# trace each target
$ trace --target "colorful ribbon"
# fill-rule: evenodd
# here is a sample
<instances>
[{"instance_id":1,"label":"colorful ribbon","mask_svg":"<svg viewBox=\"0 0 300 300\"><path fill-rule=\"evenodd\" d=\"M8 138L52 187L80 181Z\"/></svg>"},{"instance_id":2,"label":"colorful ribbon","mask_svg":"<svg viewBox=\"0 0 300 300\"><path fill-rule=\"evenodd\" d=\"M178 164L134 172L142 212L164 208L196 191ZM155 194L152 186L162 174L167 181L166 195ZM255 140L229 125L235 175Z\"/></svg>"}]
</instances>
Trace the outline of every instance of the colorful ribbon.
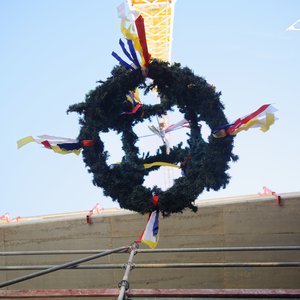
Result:
<instances>
[{"instance_id":1,"label":"colorful ribbon","mask_svg":"<svg viewBox=\"0 0 300 300\"><path fill-rule=\"evenodd\" d=\"M187 120L183 119L182 121L176 123L169 126L164 130L166 134L167 133L173 131L177 129L183 128L186 127L184 128L189 128L189 124Z\"/></svg>"},{"instance_id":2,"label":"colorful ribbon","mask_svg":"<svg viewBox=\"0 0 300 300\"><path fill-rule=\"evenodd\" d=\"M263 189L263 194L259 193L257 194L260 196L266 196L270 195L274 196L274 197L277 201L278 205L282 206L280 205L282 205L281 196L280 196L275 192L264 186Z\"/></svg>"},{"instance_id":3,"label":"colorful ribbon","mask_svg":"<svg viewBox=\"0 0 300 300\"><path fill-rule=\"evenodd\" d=\"M5 213L4 215L0 216L0 221L4 221L8 223L11 222L18 222L20 218L21 217L11 218L9 213Z\"/></svg>"},{"instance_id":4,"label":"colorful ribbon","mask_svg":"<svg viewBox=\"0 0 300 300\"><path fill-rule=\"evenodd\" d=\"M55 152L61 154L66 154L73 153L77 155L79 155L81 151L82 147L90 147L94 145L94 141L92 140L83 140L79 141L75 139L71 139L67 138L51 136L47 135L41 135L36 139L31 136L28 136L21 139L17 141L17 147L18 149L28 144L28 143L35 142L43 145L46 149L51 149Z\"/></svg>"},{"instance_id":5,"label":"colorful ribbon","mask_svg":"<svg viewBox=\"0 0 300 300\"><path fill-rule=\"evenodd\" d=\"M125 68L130 69L134 71L136 70L133 66L124 61L118 54L113 51L112 54L112 56L116 58Z\"/></svg>"},{"instance_id":6,"label":"colorful ribbon","mask_svg":"<svg viewBox=\"0 0 300 300\"><path fill-rule=\"evenodd\" d=\"M132 23L126 29L126 22L129 21L125 13L125 7L118 6L118 14L121 19L121 31L127 41L127 45L129 49L129 52L126 48L124 43L120 38L119 43L123 52L128 59L133 63L131 64L127 63L126 61L121 58L118 54L113 51L112 56L116 58L120 63L128 69L133 70L142 69L143 73L149 64L151 56L148 51L146 35L143 17L141 15L135 20L135 24L137 32L137 34ZM139 61L136 52L136 50L139 54L141 59L141 64Z\"/></svg>"},{"instance_id":7,"label":"colorful ribbon","mask_svg":"<svg viewBox=\"0 0 300 300\"><path fill-rule=\"evenodd\" d=\"M259 127L261 131L265 132L269 130L270 126L273 125L276 119L274 113L277 109L270 104L265 104L258 109L254 112L242 118L237 119L234 123L224 125L212 131L212 133L215 138L219 138L224 137L228 135L235 135L242 131L246 131L251 128L255 128Z\"/></svg>"},{"instance_id":8,"label":"colorful ribbon","mask_svg":"<svg viewBox=\"0 0 300 300\"><path fill-rule=\"evenodd\" d=\"M170 152L170 143L166 134L178 129L185 128L189 128L189 124L187 120L183 119L183 120L176 123L168 126L165 129L164 127L164 123L160 123L159 129L153 125L148 126L149 129L156 135L161 138L166 147L166 151L168 155Z\"/></svg>"},{"instance_id":9,"label":"colorful ribbon","mask_svg":"<svg viewBox=\"0 0 300 300\"><path fill-rule=\"evenodd\" d=\"M86 220L87 224L92 224L92 220L91 216L94 214L98 214L102 212L103 208L101 208L99 203L96 203L96 204L89 212L86 216Z\"/></svg>"},{"instance_id":10,"label":"colorful ribbon","mask_svg":"<svg viewBox=\"0 0 300 300\"><path fill-rule=\"evenodd\" d=\"M178 168L179 170L180 166L170 163L164 162L152 162L154 163L144 164L144 168L146 169L156 166L164 166Z\"/></svg>"},{"instance_id":11,"label":"colorful ribbon","mask_svg":"<svg viewBox=\"0 0 300 300\"><path fill-rule=\"evenodd\" d=\"M152 167L159 166L164 166L178 168L179 170L180 166L170 163L164 162L152 162L154 163L145 164L143 165L145 169L148 169ZM121 162L116 162L118 163L111 164L109 167L112 169L117 166L121 164Z\"/></svg>"},{"instance_id":12,"label":"colorful ribbon","mask_svg":"<svg viewBox=\"0 0 300 300\"><path fill-rule=\"evenodd\" d=\"M143 18L141 14L137 19L136 17L135 23L138 34L139 41L142 48L142 56L144 59L144 65L142 66L148 67L151 55L150 55L148 51L146 35L144 23L144 19Z\"/></svg>"},{"instance_id":13,"label":"colorful ribbon","mask_svg":"<svg viewBox=\"0 0 300 300\"><path fill-rule=\"evenodd\" d=\"M132 105L132 110L129 112L124 112L121 114L133 114L137 112L137 110L143 106L143 104L142 104L138 94L138 88L136 88L135 92L131 91L129 93L127 96L127 101L131 103Z\"/></svg>"}]
</instances>

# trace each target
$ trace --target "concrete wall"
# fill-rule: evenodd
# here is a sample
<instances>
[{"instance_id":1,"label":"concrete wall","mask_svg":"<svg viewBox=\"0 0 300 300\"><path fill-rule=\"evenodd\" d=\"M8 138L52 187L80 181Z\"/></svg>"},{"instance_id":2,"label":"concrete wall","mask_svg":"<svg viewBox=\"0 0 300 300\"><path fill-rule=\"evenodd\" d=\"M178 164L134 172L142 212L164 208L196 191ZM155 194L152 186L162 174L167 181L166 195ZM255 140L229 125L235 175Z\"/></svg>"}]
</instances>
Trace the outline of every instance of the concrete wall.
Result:
<instances>
[{"instance_id":1,"label":"concrete wall","mask_svg":"<svg viewBox=\"0 0 300 300\"><path fill-rule=\"evenodd\" d=\"M170 248L240 246L277 246L300 245L300 193L282 194L283 205L279 206L273 197L248 196L229 199L198 201L199 209L197 213L187 212L160 219L160 239L158 248ZM107 249L128 245L138 238L146 223L148 217L126 211L120 210L92 216L93 224L87 225L84 215L51 218L4 224L0 224L0 251L55 250L76 250ZM159 269L134 269L129 278L131 288L300 288L300 267L258 268L245 267L241 268ZM123 276L124 270L63 270L7 287L7 289L32 289L115 288ZM134 263L212 262L249 262L300 261L300 251L289 251L268 252L229 252L207 253L137 254L134 258ZM0 265L55 265L89 255L47 255L45 256L0 256ZM95 264L110 263L127 263L129 254L115 254L90 262ZM36 271L1 271L0 282ZM144 244L141 248L147 248Z\"/></svg>"}]
</instances>

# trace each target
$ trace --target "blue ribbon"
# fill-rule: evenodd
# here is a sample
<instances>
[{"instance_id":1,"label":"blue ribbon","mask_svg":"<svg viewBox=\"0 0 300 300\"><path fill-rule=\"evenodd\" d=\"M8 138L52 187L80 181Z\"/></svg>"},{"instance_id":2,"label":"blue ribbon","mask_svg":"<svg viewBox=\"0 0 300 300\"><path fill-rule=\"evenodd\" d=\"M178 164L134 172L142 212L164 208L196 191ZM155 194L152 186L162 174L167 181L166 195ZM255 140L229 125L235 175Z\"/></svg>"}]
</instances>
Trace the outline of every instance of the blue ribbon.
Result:
<instances>
[{"instance_id":1,"label":"blue ribbon","mask_svg":"<svg viewBox=\"0 0 300 300\"><path fill-rule=\"evenodd\" d=\"M234 125L234 123L230 124L226 124L212 130L212 134L216 134L217 133L221 130L223 130L227 131L229 127L232 127L230 126Z\"/></svg>"},{"instance_id":2,"label":"blue ribbon","mask_svg":"<svg viewBox=\"0 0 300 300\"><path fill-rule=\"evenodd\" d=\"M132 40L127 40L128 48L129 46L130 54L127 50L124 43L120 38L119 40L119 45L120 45L123 52L126 56L137 68L141 68L137 56ZM137 70L132 66L126 62L117 54L113 51L112 54L112 56L116 58L120 63L128 69L135 70L133 71Z\"/></svg>"},{"instance_id":3,"label":"blue ribbon","mask_svg":"<svg viewBox=\"0 0 300 300\"><path fill-rule=\"evenodd\" d=\"M156 236L158 234L159 226L158 220L159 216L159 212L157 211L155 218L155 220L153 226L153 235Z\"/></svg>"},{"instance_id":4,"label":"blue ribbon","mask_svg":"<svg viewBox=\"0 0 300 300\"><path fill-rule=\"evenodd\" d=\"M133 59L134 64L138 67L141 68L140 64L139 63L136 53L135 48L134 48L132 40L127 40L127 42L131 55Z\"/></svg>"},{"instance_id":5,"label":"blue ribbon","mask_svg":"<svg viewBox=\"0 0 300 300\"><path fill-rule=\"evenodd\" d=\"M70 151L75 150L79 150L82 146L80 142L76 142L78 143L65 143L57 144L57 146L58 146L63 150Z\"/></svg>"},{"instance_id":6,"label":"blue ribbon","mask_svg":"<svg viewBox=\"0 0 300 300\"><path fill-rule=\"evenodd\" d=\"M137 69L135 69L121 58L120 56L113 51L112 53L111 53L113 57L117 59L120 63L128 69L130 69L134 71Z\"/></svg>"},{"instance_id":7,"label":"blue ribbon","mask_svg":"<svg viewBox=\"0 0 300 300\"><path fill-rule=\"evenodd\" d=\"M126 50L124 42L120 39L119 40L119 45L120 45L122 49L124 54L126 55L128 59L134 63L135 63L129 52Z\"/></svg>"}]
</instances>

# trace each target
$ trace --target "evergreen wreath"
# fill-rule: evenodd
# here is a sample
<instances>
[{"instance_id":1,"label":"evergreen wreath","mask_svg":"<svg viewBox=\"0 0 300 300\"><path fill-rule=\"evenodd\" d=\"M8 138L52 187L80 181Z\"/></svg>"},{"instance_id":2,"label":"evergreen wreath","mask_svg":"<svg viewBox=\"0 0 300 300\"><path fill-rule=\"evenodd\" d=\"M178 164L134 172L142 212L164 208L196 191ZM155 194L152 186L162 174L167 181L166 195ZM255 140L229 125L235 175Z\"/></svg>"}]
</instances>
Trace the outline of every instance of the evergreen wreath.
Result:
<instances>
[{"instance_id":1,"label":"evergreen wreath","mask_svg":"<svg viewBox=\"0 0 300 300\"><path fill-rule=\"evenodd\" d=\"M207 142L202 138L199 122L204 121L212 130L228 122L223 112L224 107L220 100L221 92L216 92L215 87L207 83L205 79L197 76L187 67L181 68L179 63L171 64L153 59L149 64L147 77L153 80L149 83L140 71L131 71L121 66L114 67L109 78L87 94L84 102L69 106L68 112L76 112L83 116L79 120L81 127L78 139L94 140L94 147L83 148L83 158L89 172L93 173L93 184L104 189L104 196L110 196L113 201L118 201L121 208L132 210L143 214L158 209L164 216L174 213L181 212L186 208L197 211L194 201L205 190L225 188L230 178L226 172L229 168L230 160L236 161L238 157L232 154L233 144L233 136L228 136L218 139L210 135ZM155 155L150 157L149 153L140 155L139 150L136 144L138 137L133 130L133 126L154 116L162 116L176 106L189 123L190 130L187 146L183 148L182 143L170 149L170 153L166 155L165 146L161 146ZM146 170L143 165L151 163L161 161L176 164L184 162L184 175L174 181L174 185L165 191L156 186L150 188L143 186L144 178L150 172L159 168L159 165ZM144 90L145 95L151 90L155 89L161 100L160 104L150 105L144 105L134 114L121 114L129 108L125 97L130 91L134 91L137 87ZM113 167L107 164L109 154L104 148L104 144L101 139L101 134L112 130L121 133L122 148L125 154L122 159L121 163ZM153 196L158 196L158 207L153 202Z\"/></svg>"}]
</instances>

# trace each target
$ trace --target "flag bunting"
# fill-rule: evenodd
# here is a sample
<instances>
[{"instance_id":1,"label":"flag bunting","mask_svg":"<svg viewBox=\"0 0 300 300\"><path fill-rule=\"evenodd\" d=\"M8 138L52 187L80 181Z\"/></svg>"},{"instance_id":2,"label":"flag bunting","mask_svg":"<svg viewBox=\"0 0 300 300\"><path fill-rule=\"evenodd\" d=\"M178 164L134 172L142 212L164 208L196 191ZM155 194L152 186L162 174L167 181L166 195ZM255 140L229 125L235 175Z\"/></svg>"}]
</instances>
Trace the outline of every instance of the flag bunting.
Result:
<instances>
[{"instance_id":1,"label":"flag bunting","mask_svg":"<svg viewBox=\"0 0 300 300\"><path fill-rule=\"evenodd\" d=\"M148 219L145 230L142 232L137 242L140 243L142 242L152 249L156 248L157 245L159 240L159 213L158 209L154 211L150 213L149 212ZM158 205L158 196L154 194L153 199L153 203L156 208Z\"/></svg>"}]
</instances>

